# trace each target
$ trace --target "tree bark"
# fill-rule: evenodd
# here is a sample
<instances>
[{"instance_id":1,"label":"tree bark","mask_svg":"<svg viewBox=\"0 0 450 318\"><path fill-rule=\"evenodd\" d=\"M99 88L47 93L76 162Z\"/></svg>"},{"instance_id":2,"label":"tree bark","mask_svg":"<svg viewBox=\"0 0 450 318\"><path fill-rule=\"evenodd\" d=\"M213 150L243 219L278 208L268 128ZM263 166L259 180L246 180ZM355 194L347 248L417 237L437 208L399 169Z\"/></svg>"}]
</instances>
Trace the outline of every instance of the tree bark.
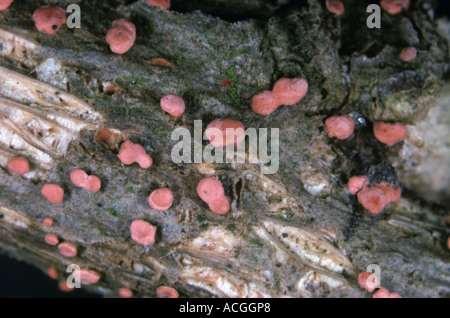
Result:
<instances>
[{"instance_id":1,"label":"tree bark","mask_svg":"<svg viewBox=\"0 0 450 318\"><path fill-rule=\"evenodd\" d=\"M424 1L415 1L407 12L395 17L382 12L382 29L367 29L365 5L360 1L347 1L345 14L339 18L327 12L324 2L311 0L304 6L277 4L269 19L261 0L252 3L263 10L255 18L232 23L198 11L182 13L150 7L143 1L101 1L81 2L81 29L62 28L53 36L36 31L31 16L39 1L15 1L8 10L0 12L0 167L0 252L33 264L45 271L54 266L65 281L67 265L74 264L100 273L100 282L84 287L106 296L116 296L120 287L130 288L136 297L154 297L156 286L173 286L182 297L371 297L357 285L357 275L373 263L381 267L381 285L406 297L450 297L449 254L446 244L449 230L445 223L446 210L421 200L400 181L403 197L376 216L364 210L346 190L346 181L353 175L367 174L384 161L406 166L408 158L399 158L404 143L388 148L374 140L371 121L398 121L412 125L425 118L436 97L449 62L447 42L439 36ZM280 169L273 175L261 175L261 164L239 164L173 163L170 150L179 141L170 139L175 127L184 127L193 132L194 120L201 119L204 127L219 116L241 120L246 128L280 128ZM269 116L256 115L250 108L252 96L272 87L274 82L281 77L304 77L310 85L306 97L295 106L283 106ZM195 191L203 176L218 176L231 203L231 211L223 216L213 214ZM113 20L124 17L136 24L137 40L130 51L120 56L111 52L104 38ZM327 137L322 120L337 113L364 119L351 140L337 141ZM117 156L118 147L126 138L143 145L154 161L150 169L122 165ZM129 225L135 219L144 219L157 227L156 242L147 248L131 240ZM73 186L69 173L78 167L102 179L101 191L94 193ZM159 187L169 187L176 197L171 208L163 212L153 210L146 201L149 194ZM187 106L182 118L174 119L160 109L158 100L167 93L182 96ZM62 256L56 247L43 242L48 232L76 245L78 253L73 259ZM65 191L62 204L51 204L39 193L44 183L58 183ZM20 155L30 160L31 170L20 177L6 169L9 158ZM419 53L414 63L404 63L398 57L402 47L415 46ZM100 141L95 134L102 129L111 129L114 139ZM41 224L45 217L54 219L51 228ZM60 1L63 8L73 1ZM398 180L395 172L386 177ZM226 78L232 86L221 85Z\"/></svg>"}]
</instances>

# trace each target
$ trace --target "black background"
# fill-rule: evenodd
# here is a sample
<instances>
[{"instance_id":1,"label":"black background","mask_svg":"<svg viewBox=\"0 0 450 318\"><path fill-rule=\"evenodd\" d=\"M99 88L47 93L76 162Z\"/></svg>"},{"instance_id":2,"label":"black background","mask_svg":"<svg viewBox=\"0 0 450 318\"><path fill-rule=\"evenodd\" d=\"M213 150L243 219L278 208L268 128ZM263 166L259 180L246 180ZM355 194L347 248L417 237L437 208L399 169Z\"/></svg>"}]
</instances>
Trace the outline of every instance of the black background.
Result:
<instances>
[{"instance_id":1,"label":"black background","mask_svg":"<svg viewBox=\"0 0 450 318\"><path fill-rule=\"evenodd\" d=\"M11 297L40 297L49 298L58 297L62 298L85 297L100 297L89 293L81 289L77 289L71 292L61 292L58 287L58 281L52 279L45 273L35 267L24 262L20 262L0 254L0 298ZM450 17L450 1L442 0L437 2L436 18L444 16Z\"/></svg>"}]
</instances>

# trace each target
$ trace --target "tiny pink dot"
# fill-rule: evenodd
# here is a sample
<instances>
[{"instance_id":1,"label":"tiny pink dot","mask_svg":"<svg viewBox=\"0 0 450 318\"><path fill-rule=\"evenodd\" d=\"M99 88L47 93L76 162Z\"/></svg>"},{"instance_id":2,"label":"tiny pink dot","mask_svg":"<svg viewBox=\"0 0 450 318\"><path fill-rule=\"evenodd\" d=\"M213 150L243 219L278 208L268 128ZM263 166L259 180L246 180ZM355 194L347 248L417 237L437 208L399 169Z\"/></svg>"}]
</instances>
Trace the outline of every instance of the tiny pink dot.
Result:
<instances>
[{"instance_id":1,"label":"tiny pink dot","mask_svg":"<svg viewBox=\"0 0 450 318\"><path fill-rule=\"evenodd\" d=\"M59 289L64 292L70 292L74 290L75 289L70 287L66 284L68 283L64 281L59 283Z\"/></svg>"},{"instance_id":2,"label":"tiny pink dot","mask_svg":"<svg viewBox=\"0 0 450 318\"><path fill-rule=\"evenodd\" d=\"M100 274L93 270L85 269L80 269L80 280L81 284L86 285L94 284L97 283L100 278Z\"/></svg>"},{"instance_id":3,"label":"tiny pink dot","mask_svg":"<svg viewBox=\"0 0 450 318\"><path fill-rule=\"evenodd\" d=\"M343 14L345 10L343 3L339 0L326 0L326 4L327 10L331 13L335 14L339 16Z\"/></svg>"},{"instance_id":4,"label":"tiny pink dot","mask_svg":"<svg viewBox=\"0 0 450 318\"><path fill-rule=\"evenodd\" d=\"M413 60L416 58L417 54L417 50L413 47L408 47L401 50L400 57L404 62L408 62Z\"/></svg>"},{"instance_id":5,"label":"tiny pink dot","mask_svg":"<svg viewBox=\"0 0 450 318\"><path fill-rule=\"evenodd\" d=\"M58 244L59 242L59 240L56 235L52 234L46 234L44 238L44 240L47 244L52 245L53 245L53 246Z\"/></svg>"},{"instance_id":6,"label":"tiny pink dot","mask_svg":"<svg viewBox=\"0 0 450 318\"><path fill-rule=\"evenodd\" d=\"M170 8L170 6L171 0L146 0L146 1L149 5L158 7L163 10L166 10Z\"/></svg>"},{"instance_id":7,"label":"tiny pink dot","mask_svg":"<svg viewBox=\"0 0 450 318\"><path fill-rule=\"evenodd\" d=\"M47 274L48 272L49 277L51 277L53 279L58 279L59 275L58 271L53 267L52 267L48 270Z\"/></svg>"},{"instance_id":8,"label":"tiny pink dot","mask_svg":"<svg viewBox=\"0 0 450 318\"><path fill-rule=\"evenodd\" d=\"M380 0L380 5L388 14L392 15L396 15L403 11L408 9L410 4L410 0Z\"/></svg>"},{"instance_id":9,"label":"tiny pink dot","mask_svg":"<svg viewBox=\"0 0 450 318\"><path fill-rule=\"evenodd\" d=\"M126 288L120 288L119 291L119 295L124 298L131 298L133 296L133 292L130 289Z\"/></svg>"},{"instance_id":10,"label":"tiny pink dot","mask_svg":"<svg viewBox=\"0 0 450 318\"><path fill-rule=\"evenodd\" d=\"M67 242L63 242L58 245L58 248L61 254L66 257L75 257L77 254L77 248L71 243Z\"/></svg>"},{"instance_id":11,"label":"tiny pink dot","mask_svg":"<svg viewBox=\"0 0 450 318\"><path fill-rule=\"evenodd\" d=\"M161 286L156 289L157 297L160 298L178 298L179 296L178 292L173 288L168 286Z\"/></svg>"},{"instance_id":12,"label":"tiny pink dot","mask_svg":"<svg viewBox=\"0 0 450 318\"><path fill-rule=\"evenodd\" d=\"M50 218L45 218L43 221L43 225L48 227L52 226L53 222L54 221Z\"/></svg>"}]
</instances>

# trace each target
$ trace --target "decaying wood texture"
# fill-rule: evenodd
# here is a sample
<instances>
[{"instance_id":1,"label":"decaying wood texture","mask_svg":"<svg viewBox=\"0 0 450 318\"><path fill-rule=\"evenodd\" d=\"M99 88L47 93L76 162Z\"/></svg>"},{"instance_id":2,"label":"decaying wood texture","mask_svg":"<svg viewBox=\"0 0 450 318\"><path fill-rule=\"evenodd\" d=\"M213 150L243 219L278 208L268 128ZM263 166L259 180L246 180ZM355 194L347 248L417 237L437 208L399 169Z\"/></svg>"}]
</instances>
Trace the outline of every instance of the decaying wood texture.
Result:
<instances>
[{"instance_id":1,"label":"decaying wood texture","mask_svg":"<svg viewBox=\"0 0 450 318\"><path fill-rule=\"evenodd\" d=\"M84 287L105 296L117 296L119 287L129 287L137 297L155 297L157 285L172 286L184 297L371 297L357 285L357 275L371 264L380 265L382 285L406 297L450 297L448 236L447 209L422 201L403 185L403 197L376 216L364 210L344 188L349 176L366 173L371 166L393 160L398 168L408 165L408 159L398 155L408 142L388 148L377 143L370 131L372 121L401 121L412 126L425 117L433 104L448 64L447 42L436 33L434 23L422 1L415 1L409 12L395 18L383 13L382 30L369 30L365 25L366 13L361 1L349 1L347 13L340 19L326 12L324 1L309 0L306 5L260 15L265 19L230 22L197 11L182 13L149 7L144 1L100 1L82 2L82 29L61 28L53 37L36 30L30 17L38 1L19 1L0 14L0 252L36 265L44 271L54 266L64 281L66 265L75 264L101 273L100 282ZM203 127L219 116L240 119L246 127L280 128L280 169L275 175L262 175L258 164L174 164L171 159L171 132L177 127L193 128L195 118L203 120ZM251 96L271 87L279 77L300 77L307 78L310 87L304 100L295 106L282 107L266 118L250 111ZM213 175L219 177L231 202L231 211L223 216L212 214L196 192L196 186L203 177ZM136 24L137 40L132 49L122 56L111 53L104 39L112 21L123 16ZM351 140L341 142L327 138L322 120L335 113L355 113L368 123L360 126ZM150 169L122 165L117 157L118 145L128 138L143 145L155 162ZM156 243L145 248L130 238L129 226L134 219L144 219L157 226ZM77 167L101 178L102 189L94 194L74 186L68 175ZM151 191L162 186L171 188L176 198L169 211L152 211L146 200ZM183 96L188 110L176 121L161 110L158 99L169 93ZM43 242L47 232L76 245L79 253L75 258L62 257L57 248ZM51 206L39 193L46 181L63 186L65 194L63 203ZM21 178L6 169L9 158L21 155L31 162L31 171ZM419 51L417 61L405 64L397 56L403 47L415 45ZM108 144L95 139L97 131L112 128L116 136ZM51 228L41 224L46 216L55 220ZM59 1L63 7L74 1ZM231 85L221 85L226 78Z\"/></svg>"}]
</instances>

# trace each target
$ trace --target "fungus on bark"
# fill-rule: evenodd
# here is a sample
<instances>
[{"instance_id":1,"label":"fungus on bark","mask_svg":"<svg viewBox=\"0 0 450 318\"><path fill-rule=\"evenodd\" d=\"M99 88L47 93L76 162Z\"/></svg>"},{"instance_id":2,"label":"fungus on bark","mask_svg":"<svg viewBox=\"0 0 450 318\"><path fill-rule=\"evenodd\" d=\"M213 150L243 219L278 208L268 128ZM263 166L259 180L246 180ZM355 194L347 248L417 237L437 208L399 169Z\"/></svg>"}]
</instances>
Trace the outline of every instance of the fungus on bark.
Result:
<instances>
[{"instance_id":1,"label":"fungus on bark","mask_svg":"<svg viewBox=\"0 0 450 318\"><path fill-rule=\"evenodd\" d=\"M228 200L224 193L224 189L222 185L218 179L214 177L207 177L200 181L197 187L197 192L201 199L206 203L207 203L211 211L215 213L220 215L225 214L230 210L230 205Z\"/></svg>"},{"instance_id":2,"label":"fungus on bark","mask_svg":"<svg viewBox=\"0 0 450 318\"><path fill-rule=\"evenodd\" d=\"M49 34L54 34L59 30L62 25L66 23L66 11L62 8L58 6L49 5L45 5L35 10L32 16L33 20L35 21L35 25L38 30L45 32Z\"/></svg>"},{"instance_id":3,"label":"fungus on bark","mask_svg":"<svg viewBox=\"0 0 450 318\"><path fill-rule=\"evenodd\" d=\"M136 37L136 29L133 23L122 18L123 19L114 20L112 23L112 28L107 32L106 39L107 42L110 46L111 51L118 54L123 54L127 52L133 45L135 41Z\"/></svg>"},{"instance_id":4,"label":"fungus on bark","mask_svg":"<svg viewBox=\"0 0 450 318\"><path fill-rule=\"evenodd\" d=\"M11 158L8 163L8 169L12 172L21 175L23 175L29 171L29 165L28 160L22 157L14 157L16 158Z\"/></svg>"},{"instance_id":5,"label":"fungus on bark","mask_svg":"<svg viewBox=\"0 0 450 318\"><path fill-rule=\"evenodd\" d=\"M172 191L168 188L161 188L153 191L149 196L148 201L150 206L154 209L159 211L163 211L168 209L171 207L174 197Z\"/></svg>"}]
</instances>

